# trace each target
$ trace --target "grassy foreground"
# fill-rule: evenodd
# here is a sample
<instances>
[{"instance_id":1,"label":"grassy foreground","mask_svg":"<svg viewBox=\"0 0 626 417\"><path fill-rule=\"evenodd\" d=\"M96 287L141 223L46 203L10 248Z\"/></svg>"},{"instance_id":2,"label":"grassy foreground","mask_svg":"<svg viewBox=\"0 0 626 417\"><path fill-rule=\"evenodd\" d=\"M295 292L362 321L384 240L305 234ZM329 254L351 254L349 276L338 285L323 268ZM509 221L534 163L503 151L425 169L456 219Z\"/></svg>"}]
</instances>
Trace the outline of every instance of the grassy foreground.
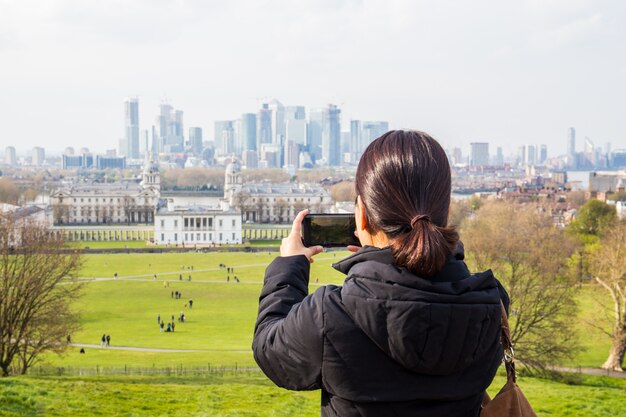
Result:
<instances>
[{"instance_id":1,"label":"grassy foreground","mask_svg":"<svg viewBox=\"0 0 626 417\"><path fill-rule=\"evenodd\" d=\"M102 333L111 334L112 348L86 347L86 354L79 354L79 347L71 347L64 357L45 356L45 364L79 376L37 376L38 367L31 376L0 379L0 416L319 416L319 392L289 392L276 387L258 371L224 372L219 368L256 368L250 347L265 267L279 254L275 252L245 253L223 253L117 254L86 255L80 275L85 283L84 295L75 307L81 314L82 330L71 337L74 343L99 345ZM540 416L626 416L626 382L610 378L571 376L560 382L527 377L520 378L520 384ZM567 365L597 367L605 360L610 341L597 327L607 324L608 317L597 307L596 300L607 298L600 288L589 286L583 288L579 296L581 315L579 327L583 344L588 349ZM310 291L324 284L341 284L344 277L329 266L346 256L346 252L327 252L319 255L312 265ZM161 333L157 325L157 315L169 323L182 312L188 317L185 323L176 322L176 332ZM505 381L499 376L490 390L492 397ZM191 372L158 373L172 368ZM172 298L172 291L181 291L182 299ZM219 263L235 268L230 275ZM194 300L193 308L189 307L189 298ZM236 274L241 283L233 282ZM119 279L112 279L115 271Z\"/></svg>"},{"instance_id":2,"label":"grassy foreground","mask_svg":"<svg viewBox=\"0 0 626 417\"><path fill-rule=\"evenodd\" d=\"M233 374L209 374L201 376L167 377L33 377L8 378L0 381L0 417L33 416L65 417L114 416L143 417L163 416L262 417L299 416L308 417L319 416L320 392L291 392L275 387L259 373L248 372ZM566 383L526 377L519 379L523 389L539 416L589 416L604 417L626 415L626 396L624 382L602 377L574 378ZM498 376L489 390L492 397L504 382L504 377Z\"/></svg>"}]
</instances>

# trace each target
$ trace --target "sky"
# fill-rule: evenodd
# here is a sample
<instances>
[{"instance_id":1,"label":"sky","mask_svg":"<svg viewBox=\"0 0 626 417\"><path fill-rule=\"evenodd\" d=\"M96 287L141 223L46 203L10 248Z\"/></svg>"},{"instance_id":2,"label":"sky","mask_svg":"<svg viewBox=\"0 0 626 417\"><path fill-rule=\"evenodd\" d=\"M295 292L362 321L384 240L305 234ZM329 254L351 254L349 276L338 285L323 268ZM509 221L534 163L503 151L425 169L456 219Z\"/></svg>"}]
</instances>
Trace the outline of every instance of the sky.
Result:
<instances>
[{"instance_id":1,"label":"sky","mask_svg":"<svg viewBox=\"0 0 626 417\"><path fill-rule=\"evenodd\" d=\"M565 154L567 127L576 127L578 150L582 150L584 136L603 148L610 141L613 149L626 147L626 2L619 0L437 0L0 0L0 151L12 144L22 153L41 145L48 153L61 152L66 146L89 147L93 153L115 148L124 133L123 100L136 95L140 102L140 129L148 129L154 124L159 104L165 100L184 113L184 127L202 126L205 139L211 139L214 121L236 119L244 112L255 112L264 100L276 98L286 105L321 107L333 102L342 108L342 129L348 129L350 119L387 120L392 128L410 128L429 132L447 148L460 147L467 153L470 142L489 142L492 154L499 145L508 155L524 144L548 144L549 155Z\"/></svg>"}]
</instances>

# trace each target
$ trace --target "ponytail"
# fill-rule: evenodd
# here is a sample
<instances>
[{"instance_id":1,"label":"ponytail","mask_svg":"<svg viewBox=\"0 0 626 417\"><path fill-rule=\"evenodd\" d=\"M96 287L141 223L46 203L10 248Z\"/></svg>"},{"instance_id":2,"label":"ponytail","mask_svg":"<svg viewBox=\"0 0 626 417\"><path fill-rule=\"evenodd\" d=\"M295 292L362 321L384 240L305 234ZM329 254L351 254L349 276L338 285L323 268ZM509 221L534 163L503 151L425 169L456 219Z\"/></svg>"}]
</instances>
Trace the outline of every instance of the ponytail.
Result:
<instances>
[{"instance_id":1,"label":"ponytail","mask_svg":"<svg viewBox=\"0 0 626 417\"><path fill-rule=\"evenodd\" d=\"M371 233L381 231L390 239L395 264L406 269L423 278L429 278L441 271L448 257L454 250L459 239L458 234L454 228L447 225L451 190L451 173L446 153L437 141L424 132L412 131L390 131L373 141L366 149L360 159L355 180L355 191L361 198L367 217L367 227Z\"/></svg>"},{"instance_id":2,"label":"ponytail","mask_svg":"<svg viewBox=\"0 0 626 417\"><path fill-rule=\"evenodd\" d=\"M395 262L399 266L404 267L411 272L420 277L429 278L440 272L448 256L452 253L460 237L454 227L441 227L431 222L428 215L417 215L411 221L411 225L407 232L392 241L391 247Z\"/></svg>"}]
</instances>

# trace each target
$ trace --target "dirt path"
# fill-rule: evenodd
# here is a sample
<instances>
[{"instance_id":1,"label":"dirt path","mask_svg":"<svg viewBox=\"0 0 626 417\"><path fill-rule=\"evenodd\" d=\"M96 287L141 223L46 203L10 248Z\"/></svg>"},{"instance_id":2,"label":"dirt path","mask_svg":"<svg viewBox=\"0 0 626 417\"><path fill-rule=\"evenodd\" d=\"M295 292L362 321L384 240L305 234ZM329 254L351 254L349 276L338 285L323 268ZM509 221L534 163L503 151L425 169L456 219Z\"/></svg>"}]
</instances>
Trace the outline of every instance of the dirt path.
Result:
<instances>
[{"instance_id":1,"label":"dirt path","mask_svg":"<svg viewBox=\"0 0 626 417\"><path fill-rule=\"evenodd\" d=\"M128 346L110 346L104 347L100 345L94 344L71 343L69 346L97 349L115 350L134 351L143 352L166 353L183 353L206 352L235 352L242 353L251 352L251 350L240 350L218 349L207 349L203 350L187 349L175 349L153 348L132 347Z\"/></svg>"}]
</instances>

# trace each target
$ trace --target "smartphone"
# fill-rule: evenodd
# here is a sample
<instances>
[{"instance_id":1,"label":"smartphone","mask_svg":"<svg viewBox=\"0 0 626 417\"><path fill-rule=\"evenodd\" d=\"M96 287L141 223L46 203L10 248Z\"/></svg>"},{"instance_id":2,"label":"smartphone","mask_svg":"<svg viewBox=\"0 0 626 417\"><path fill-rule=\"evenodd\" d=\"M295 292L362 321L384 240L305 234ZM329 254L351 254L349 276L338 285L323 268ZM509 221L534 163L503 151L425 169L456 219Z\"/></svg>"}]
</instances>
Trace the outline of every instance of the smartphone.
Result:
<instances>
[{"instance_id":1,"label":"smartphone","mask_svg":"<svg viewBox=\"0 0 626 417\"><path fill-rule=\"evenodd\" d=\"M361 246L360 242L355 235L356 226L354 214L307 214L303 220L302 235L304 245L308 247L319 245L325 247L345 247L349 245Z\"/></svg>"}]
</instances>

